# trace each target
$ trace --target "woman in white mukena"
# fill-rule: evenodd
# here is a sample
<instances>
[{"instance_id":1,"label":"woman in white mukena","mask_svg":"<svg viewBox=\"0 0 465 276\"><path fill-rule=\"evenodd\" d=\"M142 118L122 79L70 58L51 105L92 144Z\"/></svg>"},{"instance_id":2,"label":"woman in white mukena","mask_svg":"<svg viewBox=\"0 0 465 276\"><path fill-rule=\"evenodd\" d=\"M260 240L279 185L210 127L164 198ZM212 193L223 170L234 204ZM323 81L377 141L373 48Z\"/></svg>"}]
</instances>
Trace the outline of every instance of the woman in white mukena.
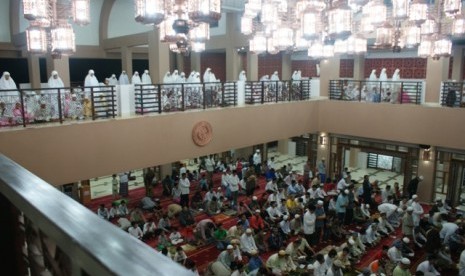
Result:
<instances>
[{"instance_id":1,"label":"woman in white mukena","mask_svg":"<svg viewBox=\"0 0 465 276\"><path fill-rule=\"evenodd\" d=\"M59 107L58 90L44 90L45 101L49 103L50 103L50 116L51 118L55 118L59 117ZM48 87L51 88L64 88L64 84L62 80L59 76L57 71L52 71L50 77L48 81ZM64 90L60 90L61 95L61 99L64 99ZM44 100L44 97L42 97L42 100Z\"/></svg>"}]
</instances>

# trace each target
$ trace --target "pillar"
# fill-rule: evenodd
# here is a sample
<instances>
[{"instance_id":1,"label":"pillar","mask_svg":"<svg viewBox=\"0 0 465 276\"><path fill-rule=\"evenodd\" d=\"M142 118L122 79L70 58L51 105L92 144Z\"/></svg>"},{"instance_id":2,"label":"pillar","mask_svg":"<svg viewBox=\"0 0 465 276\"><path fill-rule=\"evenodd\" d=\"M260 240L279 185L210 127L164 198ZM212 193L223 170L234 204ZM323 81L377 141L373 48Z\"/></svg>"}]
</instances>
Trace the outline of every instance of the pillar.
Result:
<instances>
[{"instance_id":1,"label":"pillar","mask_svg":"<svg viewBox=\"0 0 465 276\"><path fill-rule=\"evenodd\" d=\"M316 164L318 164L318 162L324 158L326 161L327 175L329 172L328 168L329 170L330 151L329 140L330 138L328 134L323 132L322 132L318 134L317 149L317 159ZM322 144L321 138L319 137L324 136L326 137L326 144Z\"/></svg>"},{"instance_id":2,"label":"pillar","mask_svg":"<svg viewBox=\"0 0 465 276\"><path fill-rule=\"evenodd\" d=\"M171 71L170 68L170 51L168 45L160 42L159 37L159 29L149 32L149 45L148 49L149 53L149 69L151 73L153 83L162 83L164 75L167 71Z\"/></svg>"},{"instance_id":3,"label":"pillar","mask_svg":"<svg viewBox=\"0 0 465 276\"><path fill-rule=\"evenodd\" d=\"M241 61L240 60L240 56L236 49L233 45L228 45L226 49L226 79L227 81L231 81L238 80L238 76L240 71L241 71L240 66Z\"/></svg>"},{"instance_id":4,"label":"pillar","mask_svg":"<svg viewBox=\"0 0 465 276\"><path fill-rule=\"evenodd\" d=\"M40 82L41 84L40 78L40 74L39 57L35 55L29 53L27 57L28 65L29 81L30 83L32 88L40 88Z\"/></svg>"},{"instance_id":5,"label":"pillar","mask_svg":"<svg viewBox=\"0 0 465 276\"><path fill-rule=\"evenodd\" d=\"M176 53L174 54L175 58L175 63L176 63L174 67L175 68L180 72L178 73L184 72L186 75L186 79L189 76L190 72L186 72L185 69L184 62L184 58L183 54Z\"/></svg>"},{"instance_id":6,"label":"pillar","mask_svg":"<svg viewBox=\"0 0 465 276\"><path fill-rule=\"evenodd\" d=\"M170 175L171 177L172 171L172 163L167 163L169 164L166 164L159 166L160 170L161 181L162 180L167 176L165 175Z\"/></svg>"},{"instance_id":7,"label":"pillar","mask_svg":"<svg viewBox=\"0 0 465 276\"><path fill-rule=\"evenodd\" d=\"M197 52L191 52L190 56L191 58L191 71L201 72L201 54ZM201 75L202 77L202 74Z\"/></svg>"},{"instance_id":8,"label":"pillar","mask_svg":"<svg viewBox=\"0 0 465 276\"><path fill-rule=\"evenodd\" d=\"M283 80L290 80L291 78L292 72L292 68L291 53L288 53L286 52L282 54L282 64L281 73L282 75L280 79Z\"/></svg>"},{"instance_id":9,"label":"pillar","mask_svg":"<svg viewBox=\"0 0 465 276\"><path fill-rule=\"evenodd\" d=\"M132 48L126 46L122 46L124 47L121 47L121 56L122 66L122 70L126 71L126 72L129 77L130 78L133 74L133 65L132 52Z\"/></svg>"},{"instance_id":10,"label":"pillar","mask_svg":"<svg viewBox=\"0 0 465 276\"><path fill-rule=\"evenodd\" d=\"M287 155L288 153L288 142L289 140L287 139L283 139L285 140L279 140L278 143L278 152L283 155Z\"/></svg>"},{"instance_id":11,"label":"pillar","mask_svg":"<svg viewBox=\"0 0 465 276\"><path fill-rule=\"evenodd\" d=\"M463 75L464 57L463 59L464 51L464 46L455 46L453 49L453 61L452 74L451 79L455 81L461 82L463 79Z\"/></svg>"},{"instance_id":12,"label":"pillar","mask_svg":"<svg viewBox=\"0 0 465 276\"><path fill-rule=\"evenodd\" d=\"M361 55L357 55L355 56L354 57L354 72L353 76L354 80L361 80L365 79L364 70L365 72L364 64L365 66L365 57Z\"/></svg>"},{"instance_id":13,"label":"pillar","mask_svg":"<svg viewBox=\"0 0 465 276\"><path fill-rule=\"evenodd\" d=\"M247 51L247 68L246 72L247 76L247 80L252 81L258 81L260 77L258 75L258 55L253 53L249 51Z\"/></svg>"},{"instance_id":14,"label":"pillar","mask_svg":"<svg viewBox=\"0 0 465 276\"><path fill-rule=\"evenodd\" d=\"M441 82L448 79L449 63L449 58L440 58L439 60L435 60L428 56L427 63L426 80L425 103L429 103L439 105L440 94L441 86Z\"/></svg>"},{"instance_id":15,"label":"pillar","mask_svg":"<svg viewBox=\"0 0 465 276\"><path fill-rule=\"evenodd\" d=\"M424 148L419 151L418 173L416 174L419 176L423 176L424 180L420 182L417 190L417 194L421 202L429 203L433 201L434 192L434 188L435 156L436 156L435 151L432 147L429 153L430 160L424 160ZM407 180L407 182L411 180Z\"/></svg>"},{"instance_id":16,"label":"pillar","mask_svg":"<svg viewBox=\"0 0 465 276\"><path fill-rule=\"evenodd\" d=\"M253 147L251 146L249 147L248 147L237 149L235 151L235 158L243 158L248 161L249 156L253 154Z\"/></svg>"},{"instance_id":17,"label":"pillar","mask_svg":"<svg viewBox=\"0 0 465 276\"><path fill-rule=\"evenodd\" d=\"M359 167L358 164L358 156L361 150L360 148L351 147L350 150L350 155L348 167L354 168L355 167Z\"/></svg>"},{"instance_id":18,"label":"pillar","mask_svg":"<svg viewBox=\"0 0 465 276\"><path fill-rule=\"evenodd\" d=\"M70 76L69 61L69 57L67 56L63 56L62 55L60 59L54 59L49 55L48 54L46 62L47 66L47 77L49 77L50 76L52 71L57 71L64 84L65 87L70 87ZM84 82L84 80L85 76L82 76L82 82Z\"/></svg>"},{"instance_id":19,"label":"pillar","mask_svg":"<svg viewBox=\"0 0 465 276\"><path fill-rule=\"evenodd\" d=\"M334 57L320 61L320 96L324 97L328 97L329 95L329 86L330 80L337 80L339 79L340 67L340 58L338 57Z\"/></svg>"}]
</instances>

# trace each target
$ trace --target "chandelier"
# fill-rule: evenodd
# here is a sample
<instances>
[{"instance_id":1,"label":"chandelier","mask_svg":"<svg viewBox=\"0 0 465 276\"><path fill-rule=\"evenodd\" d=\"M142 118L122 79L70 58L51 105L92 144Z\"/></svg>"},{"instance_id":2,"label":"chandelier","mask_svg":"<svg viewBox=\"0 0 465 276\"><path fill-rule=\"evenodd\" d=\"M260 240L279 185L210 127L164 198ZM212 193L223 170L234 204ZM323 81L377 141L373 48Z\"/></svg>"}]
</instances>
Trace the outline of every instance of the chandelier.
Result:
<instances>
[{"instance_id":1,"label":"chandelier","mask_svg":"<svg viewBox=\"0 0 465 276\"><path fill-rule=\"evenodd\" d=\"M368 40L373 41L369 47L383 49L390 49L394 52L398 52L405 48L418 48L418 56L423 57L432 57L437 58L450 56L452 43L451 38L463 38L465 34L465 17L462 13L461 0L442 0L433 2L425 0L328 0L248 0L241 21L241 32L245 35L250 36L250 51L257 53L265 53L275 54L281 51L296 51L307 50L309 57L317 59L328 58L335 54L348 54L352 55L366 53L368 46Z\"/></svg>"},{"instance_id":2,"label":"chandelier","mask_svg":"<svg viewBox=\"0 0 465 276\"><path fill-rule=\"evenodd\" d=\"M27 46L28 51L35 54L45 54L49 51L53 58L59 58L63 55L70 55L74 53L76 48L75 43L75 35L72 26L68 21L72 16L74 23L83 26L90 23L90 4L89 0L23 0L23 11L24 17L31 23L26 30Z\"/></svg>"},{"instance_id":3,"label":"chandelier","mask_svg":"<svg viewBox=\"0 0 465 276\"><path fill-rule=\"evenodd\" d=\"M200 52L205 50L205 43L210 37L210 25L218 22L221 17L221 0L135 0L135 20L140 23L148 25L158 25L160 34L160 41L169 44L169 49L174 52L181 53L188 53L189 51Z\"/></svg>"}]
</instances>

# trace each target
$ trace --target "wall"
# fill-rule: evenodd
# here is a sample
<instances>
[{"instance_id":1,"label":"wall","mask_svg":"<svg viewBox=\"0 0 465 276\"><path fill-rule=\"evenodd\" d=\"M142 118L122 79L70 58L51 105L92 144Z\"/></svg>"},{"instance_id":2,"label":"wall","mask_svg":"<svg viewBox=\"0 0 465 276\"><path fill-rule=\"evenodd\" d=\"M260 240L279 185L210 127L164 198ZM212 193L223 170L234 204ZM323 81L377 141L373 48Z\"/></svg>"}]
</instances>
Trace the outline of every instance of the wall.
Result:
<instances>
[{"instance_id":1,"label":"wall","mask_svg":"<svg viewBox=\"0 0 465 276\"><path fill-rule=\"evenodd\" d=\"M111 174L122 171L173 162L181 159L197 157L208 154L221 152L234 148L240 148L313 132L317 129L318 102L306 102L290 103L199 111L111 120L79 123L68 125L20 129L11 131L3 131L0 136L0 152L11 158L49 183L56 185ZM213 139L206 147L198 147L193 144L191 136L192 127L199 121L209 121L213 129ZM276 131L276 125L284 127ZM296 120L294 124L288 123Z\"/></svg>"},{"instance_id":2,"label":"wall","mask_svg":"<svg viewBox=\"0 0 465 276\"><path fill-rule=\"evenodd\" d=\"M302 74L301 73L302 77L317 77L317 72L316 65L320 63L316 60L292 60L291 66L292 68L292 72L296 71L297 70L301 70Z\"/></svg>"},{"instance_id":3,"label":"wall","mask_svg":"<svg viewBox=\"0 0 465 276\"><path fill-rule=\"evenodd\" d=\"M353 78L354 76L354 59L341 59L340 62L340 70L339 74L340 78ZM371 71L370 72L371 74Z\"/></svg>"},{"instance_id":4,"label":"wall","mask_svg":"<svg viewBox=\"0 0 465 276\"><path fill-rule=\"evenodd\" d=\"M71 82L83 82L90 69L93 69L98 80L98 81L103 83L105 79L109 77L113 74L119 76L122 70L121 67L121 59L85 59L69 58L70 74L70 78ZM141 75L144 72L139 72Z\"/></svg>"},{"instance_id":5,"label":"wall","mask_svg":"<svg viewBox=\"0 0 465 276\"><path fill-rule=\"evenodd\" d=\"M100 15L102 6L104 0L91 0L90 3L90 16L91 21L88 25L84 26L80 26L73 23L71 23L73 27L75 33L76 39L76 45L99 45L99 35ZM120 23L121 26L125 24ZM72 22L72 20L69 21Z\"/></svg>"},{"instance_id":6,"label":"wall","mask_svg":"<svg viewBox=\"0 0 465 276\"><path fill-rule=\"evenodd\" d=\"M203 75L205 71L207 68L211 68L212 71L215 75L216 79L220 79L221 81L225 81L226 79L226 53L210 53L204 52L202 53L201 54L201 79L203 82ZM190 73L190 71L189 70L189 72L185 72L188 77Z\"/></svg>"},{"instance_id":7,"label":"wall","mask_svg":"<svg viewBox=\"0 0 465 276\"><path fill-rule=\"evenodd\" d=\"M154 29L153 25L144 25L135 21L134 17L135 13L134 1L122 0L116 0L113 6L109 17L108 28L108 38L110 38L139 33L150 31Z\"/></svg>"},{"instance_id":8,"label":"wall","mask_svg":"<svg viewBox=\"0 0 465 276\"><path fill-rule=\"evenodd\" d=\"M266 54L260 55L258 57L258 77L259 79L263 76L268 74L271 79L271 75L276 71L277 71L281 80L282 72L282 54L281 52L275 55Z\"/></svg>"},{"instance_id":9,"label":"wall","mask_svg":"<svg viewBox=\"0 0 465 276\"><path fill-rule=\"evenodd\" d=\"M427 59L419 58L379 58L375 59L371 58L365 58L365 78L369 77L373 69L376 69L376 73L378 77L382 69L385 68L389 79L390 79L396 68L400 69L400 75L401 79L426 79L426 69Z\"/></svg>"},{"instance_id":10,"label":"wall","mask_svg":"<svg viewBox=\"0 0 465 276\"><path fill-rule=\"evenodd\" d=\"M10 1L0 1L0 42L10 42L10 18L9 14L10 8Z\"/></svg>"}]
</instances>

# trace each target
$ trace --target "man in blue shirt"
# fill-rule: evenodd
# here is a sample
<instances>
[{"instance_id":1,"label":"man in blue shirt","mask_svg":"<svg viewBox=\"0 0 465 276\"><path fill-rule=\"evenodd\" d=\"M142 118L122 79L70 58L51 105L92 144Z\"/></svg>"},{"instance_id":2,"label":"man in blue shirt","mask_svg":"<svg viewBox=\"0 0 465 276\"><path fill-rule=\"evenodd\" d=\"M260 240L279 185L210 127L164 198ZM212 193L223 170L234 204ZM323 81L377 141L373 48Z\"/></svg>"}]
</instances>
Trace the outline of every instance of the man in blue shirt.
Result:
<instances>
[{"instance_id":1,"label":"man in blue shirt","mask_svg":"<svg viewBox=\"0 0 465 276\"><path fill-rule=\"evenodd\" d=\"M341 223L344 222L345 215L346 211L346 207L348 206L348 196L347 196L349 192L346 188L343 192L342 190L338 197L336 203L336 211L338 215L338 218Z\"/></svg>"}]
</instances>

